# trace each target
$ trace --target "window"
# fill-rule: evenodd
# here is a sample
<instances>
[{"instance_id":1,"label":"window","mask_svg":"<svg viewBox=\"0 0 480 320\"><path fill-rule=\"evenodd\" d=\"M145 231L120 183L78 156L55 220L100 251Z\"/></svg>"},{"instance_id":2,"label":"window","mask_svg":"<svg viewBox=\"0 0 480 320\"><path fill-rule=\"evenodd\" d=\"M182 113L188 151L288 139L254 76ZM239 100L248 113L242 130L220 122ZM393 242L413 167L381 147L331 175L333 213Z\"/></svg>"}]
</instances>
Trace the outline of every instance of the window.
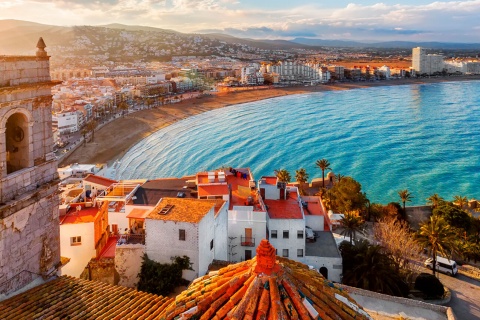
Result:
<instances>
[{"instance_id":1,"label":"window","mask_svg":"<svg viewBox=\"0 0 480 320\"><path fill-rule=\"evenodd\" d=\"M288 230L284 230L283 233L283 237L284 239L288 239L289 237L289 231Z\"/></svg>"},{"instance_id":2,"label":"window","mask_svg":"<svg viewBox=\"0 0 480 320\"><path fill-rule=\"evenodd\" d=\"M271 237L272 239L276 239L277 237L277 230L272 230L271 233Z\"/></svg>"},{"instance_id":3,"label":"window","mask_svg":"<svg viewBox=\"0 0 480 320\"><path fill-rule=\"evenodd\" d=\"M76 246L81 245L81 236L70 237L71 246Z\"/></svg>"},{"instance_id":4,"label":"window","mask_svg":"<svg viewBox=\"0 0 480 320\"><path fill-rule=\"evenodd\" d=\"M297 233L297 237L298 239L302 239L304 238L304 234L303 230L298 230Z\"/></svg>"},{"instance_id":5,"label":"window","mask_svg":"<svg viewBox=\"0 0 480 320\"><path fill-rule=\"evenodd\" d=\"M282 256L285 257L289 257L289 250L287 249L283 249L282 252Z\"/></svg>"},{"instance_id":6,"label":"window","mask_svg":"<svg viewBox=\"0 0 480 320\"><path fill-rule=\"evenodd\" d=\"M297 257L303 257L303 249L297 249Z\"/></svg>"},{"instance_id":7,"label":"window","mask_svg":"<svg viewBox=\"0 0 480 320\"><path fill-rule=\"evenodd\" d=\"M210 250L212 250L214 246L214 240L212 239L210 243Z\"/></svg>"},{"instance_id":8,"label":"window","mask_svg":"<svg viewBox=\"0 0 480 320\"><path fill-rule=\"evenodd\" d=\"M179 229L179 240L184 241L185 241L186 238L185 229Z\"/></svg>"}]
</instances>

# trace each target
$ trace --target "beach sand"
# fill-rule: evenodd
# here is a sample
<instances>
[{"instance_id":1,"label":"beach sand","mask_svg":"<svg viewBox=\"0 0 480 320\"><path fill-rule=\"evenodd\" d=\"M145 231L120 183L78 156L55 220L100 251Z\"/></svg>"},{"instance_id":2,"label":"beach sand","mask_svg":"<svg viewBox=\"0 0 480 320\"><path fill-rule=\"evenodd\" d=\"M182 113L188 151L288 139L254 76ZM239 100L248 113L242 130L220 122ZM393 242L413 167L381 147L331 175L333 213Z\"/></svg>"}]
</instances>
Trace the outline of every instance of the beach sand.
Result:
<instances>
[{"instance_id":1,"label":"beach sand","mask_svg":"<svg viewBox=\"0 0 480 320\"><path fill-rule=\"evenodd\" d=\"M134 145L154 132L179 120L207 111L231 105L288 95L336 90L346 90L381 86L415 84L470 80L480 80L480 76L462 76L460 77L447 77L412 79L406 79L369 82L337 83L329 85L303 86L249 90L230 92L222 92L182 101L178 103L165 105L152 109L139 111L113 121L103 126L95 132L93 141L80 146L59 163L59 167L74 163L94 164L101 163L111 163L120 158Z\"/></svg>"}]
</instances>

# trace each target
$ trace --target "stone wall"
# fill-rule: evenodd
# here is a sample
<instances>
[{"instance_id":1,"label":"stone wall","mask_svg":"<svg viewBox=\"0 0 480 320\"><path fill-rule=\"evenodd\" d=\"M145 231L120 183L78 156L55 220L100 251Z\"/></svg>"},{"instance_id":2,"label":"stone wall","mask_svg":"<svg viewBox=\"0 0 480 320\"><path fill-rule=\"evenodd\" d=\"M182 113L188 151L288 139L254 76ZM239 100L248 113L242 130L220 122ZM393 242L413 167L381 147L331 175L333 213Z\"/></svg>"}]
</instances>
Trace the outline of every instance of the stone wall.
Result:
<instances>
[{"instance_id":1,"label":"stone wall","mask_svg":"<svg viewBox=\"0 0 480 320\"><path fill-rule=\"evenodd\" d=\"M84 271L80 276L81 279L91 280L98 281L114 285L118 282L118 275L115 269L115 262L113 258L103 258L98 260L94 259L90 261Z\"/></svg>"},{"instance_id":2,"label":"stone wall","mask_svg":"<svg viewBox=\"0 0 480 320\"><path fill-rule=\"evenodd\" d=\"M17 86L23 84L50 81L49 66L49 61L48 57L44 58L16 56L0 56L0 87Z\"/></svg>"},{"instance_id":3,"label":"stone wall","mask_svg":"<svg viewBox=\"0 0 480 320\"><path fill-rule=\"evenodd\" d=\"M58 212L58 198L56 194L57 188L53 185L48 191L49 195L38 200L0 220L0 293L7 293L16 290L41 275L46 276L55 270L55 266L60 262L59 235Z\"/></svg>"},{"instance_id":4,"label":"stone wall","mask_svg":"<svg viewBox=\"0 0 480 320\"><path fill-rule=\"evenodd\" d=\"M138 275L140 271L143 260L143 256L145 252L145 246L138 244L124 244L126 245L117 246L115 254L115 269L118 274L119 280L117 284L122 286L136 288L139 280Z\"/></svg>"}]
</instances>

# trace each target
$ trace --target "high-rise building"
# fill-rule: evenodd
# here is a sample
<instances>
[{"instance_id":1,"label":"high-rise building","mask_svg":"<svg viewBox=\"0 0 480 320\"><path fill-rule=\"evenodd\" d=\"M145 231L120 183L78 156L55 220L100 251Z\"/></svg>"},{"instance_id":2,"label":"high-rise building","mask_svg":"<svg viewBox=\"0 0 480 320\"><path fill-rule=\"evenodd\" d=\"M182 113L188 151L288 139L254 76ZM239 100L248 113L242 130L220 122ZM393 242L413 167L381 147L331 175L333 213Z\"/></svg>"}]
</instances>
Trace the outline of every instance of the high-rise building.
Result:
<instances>
[{"instance_id":1,"label":"high-rise building","mask_svg":"<svg viewBox=\"0 0 480 320\"><path fill-rule=\"evenodd\" d=\"M444 57L440 55L432 54L426 54L426 49L420 47L412 48L412 66L416 73L422 75L420 74L425 74L430 75L436 72L442 72L444 68Z\"/></svg>"},{"instance_id":2,"label":"high-rise building","mask_svg":"<svg viewBox=\"0 0 480 320\"><path fill-rule=\"evenodd\" d=\"M39 277L47 277L55 273L60 261L59 246L59 238L57 182L58 183L57 162L53 152L52 115L52 102L51 87L58 83L51 81L49 70L49 58L44 41L41 37L37 44L36 56L0 56L0 215L0 294L14 291Z\"/></svg>"}]
</instances>

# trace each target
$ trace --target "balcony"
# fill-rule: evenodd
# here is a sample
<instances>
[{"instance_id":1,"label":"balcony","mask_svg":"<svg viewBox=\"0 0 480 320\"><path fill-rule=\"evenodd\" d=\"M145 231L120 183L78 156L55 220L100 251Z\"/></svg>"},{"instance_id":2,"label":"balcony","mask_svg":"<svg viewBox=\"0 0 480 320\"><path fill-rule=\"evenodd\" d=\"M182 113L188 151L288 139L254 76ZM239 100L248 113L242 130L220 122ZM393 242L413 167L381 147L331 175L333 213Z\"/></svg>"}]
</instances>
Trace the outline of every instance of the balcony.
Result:
<instances>
[{"instance_id":1,"label":"balcony","mask_svg":"<svg viewBox=\"0 0 480 320\"><path fill-rule=\"evenodd\" d=\"M125 235L119 235L118 238L117 245L130 244L140 244L145 245L145 234L129 234Z\"/></svg>"},{"instance_id":2,"label":"balcony","mask_svg":"<svg viewBox=\"0 0 480 320\"><path fill-rule=\"evenodd\" d=\"M255 238L253 237L247 237L241 236L241 246L251 247L255 247Z\"/></svg>"}]
</instances>

